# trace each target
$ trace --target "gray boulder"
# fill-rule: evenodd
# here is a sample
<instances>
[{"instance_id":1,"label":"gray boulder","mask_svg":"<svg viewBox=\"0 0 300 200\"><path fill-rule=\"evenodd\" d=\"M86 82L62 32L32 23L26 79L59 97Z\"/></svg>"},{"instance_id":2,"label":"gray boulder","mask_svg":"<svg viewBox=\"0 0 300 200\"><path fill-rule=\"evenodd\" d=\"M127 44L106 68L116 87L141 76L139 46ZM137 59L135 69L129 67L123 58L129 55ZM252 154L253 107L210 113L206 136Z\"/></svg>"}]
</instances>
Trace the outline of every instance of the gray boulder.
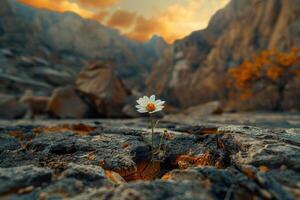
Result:
<instances>
[{"instance_id":1,"label":"gray boulder","mask_svg":"<svg viewBox=\"0 0 300 200\"><path fill-rule=\"evenodd\" d=\"M26 113L27 109L27 106L23 103L19 102L16 97L9 95L4 94L0 94L0 110L1 110L0 114L0 118L5 119L12 119L19 118L23 117Z\"/></svg>"}]
</instances>

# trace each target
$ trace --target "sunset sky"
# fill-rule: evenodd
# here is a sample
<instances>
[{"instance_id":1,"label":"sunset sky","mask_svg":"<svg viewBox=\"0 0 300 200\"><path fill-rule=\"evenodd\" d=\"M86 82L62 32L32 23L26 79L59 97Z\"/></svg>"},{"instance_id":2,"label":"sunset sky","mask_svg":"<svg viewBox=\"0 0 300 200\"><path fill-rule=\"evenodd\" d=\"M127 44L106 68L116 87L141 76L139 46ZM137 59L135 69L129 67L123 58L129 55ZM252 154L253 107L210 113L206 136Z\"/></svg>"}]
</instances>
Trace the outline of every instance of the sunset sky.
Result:
<instances>
[{"instance_id":1,"label":"sunset sky","mask_svg":"<svg viewBox=\"0 0 300 200\"><path fill-rule=\"evenodd\" d=\"M68 11L72 11L80 15L85 18L89 18L94 19L105 25L119 30L121 34L125 35L135 40L144 41L149 39L154 34L162 36L167 41L170 43L187 35L193 31L205 28L211 16L219 9L225 6L230 0L18 0L33 7L44 8L60 12Z\"/></svg>"}]
</instances>

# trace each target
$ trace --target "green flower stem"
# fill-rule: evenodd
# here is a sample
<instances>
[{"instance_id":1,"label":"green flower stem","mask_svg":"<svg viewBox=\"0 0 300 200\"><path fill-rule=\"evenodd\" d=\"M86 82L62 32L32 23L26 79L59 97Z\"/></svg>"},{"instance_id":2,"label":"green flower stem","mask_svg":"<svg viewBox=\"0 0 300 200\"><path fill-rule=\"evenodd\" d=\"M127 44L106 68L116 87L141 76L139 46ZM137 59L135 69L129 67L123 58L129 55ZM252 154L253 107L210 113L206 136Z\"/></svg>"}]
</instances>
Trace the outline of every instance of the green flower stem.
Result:
<instances>
[{"instance_id":1,"label":"green flower stem","mask_svg":"<svg viewBox=\"0 0 300 200\"><path fill-rule=\"evenodd\" d=\"M164 138L167 132L165 129L164 132L160 139L159 148L158 147L158 151L159 153L162 148L164 139Z\"/></svg>"},{"instance_id":2,"label":"green flower stem","mask_svg":"<svg viewBox=\"0 0 300 200\"><path fill-rule=\"evenodd\" d=\"M150 118L151 128L151 134L152 148L151 152L152 156L151 160L154 161L154 120L152 114L150 114Z\"/></svg>"}]
</instances>

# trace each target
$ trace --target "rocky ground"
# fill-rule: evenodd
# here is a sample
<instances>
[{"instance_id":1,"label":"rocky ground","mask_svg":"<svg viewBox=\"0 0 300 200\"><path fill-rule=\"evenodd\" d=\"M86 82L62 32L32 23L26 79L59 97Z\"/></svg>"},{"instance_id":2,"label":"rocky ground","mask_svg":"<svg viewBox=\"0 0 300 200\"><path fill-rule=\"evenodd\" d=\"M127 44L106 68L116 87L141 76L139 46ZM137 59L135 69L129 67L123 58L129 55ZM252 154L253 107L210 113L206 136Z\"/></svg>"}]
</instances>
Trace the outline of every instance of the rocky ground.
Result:
<instances>
[{"instance_id":1,"label":"rocky ground","mask_svg":"<svg viewBox=\"0 0 300 200\"><path fill-rule=\"evenodd\" d=\"M193 125L199 123L199 121L203 123L209 124L232 125L232 124L237 125L244 125L257 126L267 128L300 128L300 112L282 113L278 112L278 113L263 112L259 113L255 112L247 113L225 113L209 115L208 113L217 113L220 108L219 106L208 109L208 104L204 104L199 106L200 110L195 107L191 107L192 110L188 109L188 113L186 112L182 112L178 114L171 114L164 117L164 120L168 121L179 122ZM200 114L204 110L206 111Z\"/></svg>"},{"instance_id":2,"label":"rocky ground","mask_svg":"<svg viewBox=\"0 0 300 200\"><path fill-rule=\"evenodd\" d=\"M162 144L161 151L153 157L155 161L151 163L150 132L147 119L134 119L130 120L97 120L25 121L0 121L0 199L112 199L119 200L142 199L146 200L163 199L278 199L300 199L300 129L295 126L282 126L278 123L272 128L244 125L237 125L231 120L231 125L219 123L205 122L181 123L163 120L156 130L155 139L155 146ZM261 117L252 115L256 119Z\"/></svg>"}]
</instances>

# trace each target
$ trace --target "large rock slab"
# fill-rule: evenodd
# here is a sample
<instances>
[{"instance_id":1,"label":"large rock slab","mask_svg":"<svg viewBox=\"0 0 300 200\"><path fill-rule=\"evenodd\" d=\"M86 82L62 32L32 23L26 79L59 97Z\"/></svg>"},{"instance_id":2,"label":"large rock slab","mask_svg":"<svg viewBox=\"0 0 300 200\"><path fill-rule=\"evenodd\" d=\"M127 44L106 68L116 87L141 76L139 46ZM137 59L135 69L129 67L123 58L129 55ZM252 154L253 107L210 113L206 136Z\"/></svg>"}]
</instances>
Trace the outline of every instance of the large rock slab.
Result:
<instances>
[{"instance_id":1,"label":"large rock slab","mask_svg":"<svg viewBox=\"0 0 300 200\"><path fill-rule=\"evenodd\" d=\"M52 115L56 117L63 118L84 118L88 116L89 109L90 109L88 105L81 99L79 95L76 91L72 86L67 87L55 89L50 99L46 108L46 111Z\"/></svg>"},{"instance_id":2,"label":"large rock slab","mask_svg":"<svg viewBox=\"0 0 300 200\"><path fill-rule=\"evenodd\" d=\"M112 64L108 63L102 63L98 62L90 65L83 69L79 74L76 81L76 89L88 96L89 96L92 101L96 107L98 113L105 117L120 117L124 116L122 109L125 104L125 99L129 96L129 92L121 80L115 75L114 70Z\"/></svg>"},{"instance_id":3,"label":"large rock slab","mask_svg":"<svg viewBox=\"0 0 300 200\"><path fill-rule=\"evenodd\" d=\"M198 123L193 125L163 121L159 125L155 130L154 139L154 144L157 148L161 143L161 150L152 157L151 152L151 132L148 128L148 121L144 119L133 119L131 120L98 120L38 121L33 122L25 121L12 122L8 125L0 123L1 146L0 151L0 170L7 183L19 183L6 188L0 197L26 199L49 199L53 198L62 199L143 199L148 200L171 199L232 199L237 200L246 198L290 200L299 198L300 180L300 141L298 128L265 128L241 125L226 125ZM51 175L51 179L36 183L32 181L40 171ZM20 178L18 169L26 169L22 177L26 175L26 180ZM15 172L16 176L4 175Z\"/></svg>"}]
</instances>

